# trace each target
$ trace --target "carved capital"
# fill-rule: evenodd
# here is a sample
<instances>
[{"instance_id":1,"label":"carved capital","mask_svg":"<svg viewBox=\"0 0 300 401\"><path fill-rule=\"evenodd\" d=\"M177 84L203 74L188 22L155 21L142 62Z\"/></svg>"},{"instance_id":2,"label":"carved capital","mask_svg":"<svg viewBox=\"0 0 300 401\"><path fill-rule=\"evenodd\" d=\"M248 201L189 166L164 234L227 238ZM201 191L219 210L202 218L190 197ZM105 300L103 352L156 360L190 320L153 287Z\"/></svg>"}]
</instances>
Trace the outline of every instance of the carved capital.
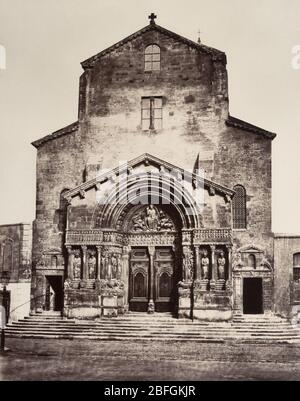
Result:
<instances>
[{"instance_id":1,"label":"carved capital","mask_svg":"<svg viewBox=\"0 0 300 401\"><path fill-rule=\"evenodd\" d=\"M153 246L148 246L149 255L153 257L154 257L155 253L155 247Z\"/></svg>"}]
</instances>

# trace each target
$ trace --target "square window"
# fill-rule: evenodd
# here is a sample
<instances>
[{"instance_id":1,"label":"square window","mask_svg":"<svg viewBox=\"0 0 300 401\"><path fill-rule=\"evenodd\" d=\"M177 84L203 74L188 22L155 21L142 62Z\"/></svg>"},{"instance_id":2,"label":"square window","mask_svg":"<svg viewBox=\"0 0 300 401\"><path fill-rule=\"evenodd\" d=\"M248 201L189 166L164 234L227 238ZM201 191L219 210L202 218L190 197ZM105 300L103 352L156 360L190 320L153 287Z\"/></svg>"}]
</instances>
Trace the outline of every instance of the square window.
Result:
<instances>
[{"instance_id":1,"label":"square window","mask_svg":"<svg viewBox=\"0 0 300 401\"><path fill-rule=\"evenodd\" d=\"M142 102L141 103L142 107L141 110L142 128L143 130L160 129L162 128L162 98L160 97L149 97L145 98L142 98Z\"/></svg>"}]
</instances>

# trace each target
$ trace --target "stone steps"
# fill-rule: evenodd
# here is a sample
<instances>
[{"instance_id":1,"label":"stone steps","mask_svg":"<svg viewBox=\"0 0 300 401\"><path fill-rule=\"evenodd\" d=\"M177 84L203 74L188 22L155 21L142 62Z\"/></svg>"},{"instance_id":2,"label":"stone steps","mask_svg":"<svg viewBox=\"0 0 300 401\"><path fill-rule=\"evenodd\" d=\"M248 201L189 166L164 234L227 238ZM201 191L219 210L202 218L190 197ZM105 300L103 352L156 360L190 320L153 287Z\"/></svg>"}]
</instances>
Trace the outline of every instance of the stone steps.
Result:
<instances>
[{"instance_id":1,"label":"stone steps","mask_svg":"<svg viewBox=\"0 0 300 401\"><path fill-rule=\"evenodd\" d=\"M41 338L76 339L84 338L94 340L120 341L125 340L142 341L140 340L175 341L216 342L234 341L245 342L263 342L289 343L300 342L300 329L294 327L287 321L276 316L244 317L235 318L232 322L215 322L183 320L174 319L171 314L157 314L151 315L136 313L132 313L111 319L105 318L95 321L68 319L63 318L54 312L38 315L33 315L8 325L6 332L8 337L27 338Z\"/></svg>"},{"instance_id":2,"label":"stone steps","mask_svg":"<svg viewBox=\"0 0 300 401\"><path fill-rule=\"evenodd\" d=\"M8 326L10 331L28 331L33 330L40 331L44 331L48 330L80 332L84 331L117 332L145 332L152 331L150 332L158 331L162 333L171 333L175 332L182 333L196 333L194 334L205 333L223 333L218 327L208 327L204 328L200 327L188 327L184 326L180 327L175 326L173 327L162 327L158 326L144 327L120 327L96 325L86 326L79 325L69 326L62 326L46 325L40 326L34 325L26 326L13 324ZM237 333L272 334L278 335L285 334L291 334L293 335L297 332L292 327L285 330L271 329L263 329L259 328L251 330L241 328L229 327L224 330L225 335L227 332Z\"/></svg>"},{"instance_id":3,"label":"stone steps","mask_svg":"<svg viewBox=\"0 0 300 401\"><path fill-rule=\"evenodd\" d=\"M51 324L44 322L14 322L8 327L15 328L47 328L56 327L54 328L76 329L81 330L99 328L102 330L106 330L110 329L115 330L145 330L145 325L132 324L132 325L125 324L105 323L97 323L83 324L85 323L76 324L75 322L71 323L64 321ZM181 330L192 330L199 331L203 330L207 331L212 330L227 330L231 329L237 331L241 331L248 332L252 331L259 332L273 332L292 331L296 330L290 324L285 326L277 327L279 326L266 326L249 327L241 325L218 326L213 324L211 325L191 324L187 325L181 324L171 324L167 325L163 324L152 324L149 329L157 328L161 330L168 330L172 329Z\"/></svg>"}]
</instances>

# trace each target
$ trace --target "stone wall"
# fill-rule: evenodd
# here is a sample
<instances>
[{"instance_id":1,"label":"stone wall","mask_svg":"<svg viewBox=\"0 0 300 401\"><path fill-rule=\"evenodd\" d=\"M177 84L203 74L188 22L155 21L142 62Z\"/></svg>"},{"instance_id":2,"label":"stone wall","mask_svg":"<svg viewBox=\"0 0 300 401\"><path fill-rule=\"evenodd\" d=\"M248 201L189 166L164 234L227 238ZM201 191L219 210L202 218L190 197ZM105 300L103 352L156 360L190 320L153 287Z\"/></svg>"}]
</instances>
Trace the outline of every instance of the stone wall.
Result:
<instances>
[{"instance_id":1,"label":"stone wall","mask_svg":"<svg viewBox=\"0 0 300 401\"><path fill-rule=\"evenodd\" d=\"M10 305L11 319L15 319L22 318L28 314L30 309L30 290L31 268L32 234L32 229L31 224L23 223L18 224L2 225L0 227L0 283L3 287L3 279L6 274L9 278L9 282L7 286L7 290L10 291Z\"/></svg>"},{"instance_id":2,"label":"stone wall","mask_svg":"<svg viewBox=\"0 0 300 401\"><path fill-rule=\"evenodd\" d=\"M297 285L298 284L293 282L293 255L300 252L300 236L290 236L283 234L275 234L274 239L274 268L275 294L274 298L275 308L275 312L276 312L284 316L289 316L291 317L300 310L300 303L294 295Z\"/></svg>"},{"instance_id":3,"label":"stone wall","mask_svg":"<svg viewBox=\"0 0 300 401\"><path fill-rule=\"evenodd\" d=\"M8 271L10 278L10 282L15 282L30 281L31 269L31 258L32 236L32 229L31 224L27 223L18 224L0 225L0 283L3 272Z\"/></svg>"},{"instance_id":4,"label":"stone wall","mask_svg":"<svg viewBox=\"0 0 300 401\"><path fill-rule=\"evenodd\" d=\"M271 225L271 139L259 134L229 126L225 123L229 115L226 62L226 56L220 52L216 58L214 52L201 51L174 36L152 29L117 47L100 57L93 67L87 68L80 79L79 114L78 127L62 134L54 134L55 139L47 140L37 146L37 194L33 252L35 264L41 257L42 253L54 248L63 252L64 230L61 224L60 194L63 190L73 188L86 180L85 173L93 170L90 166L98 165L105 169L111 169L146 152L191 171L196 167L205 170L205 177L230 188L237 184L245 185L247 193L247 230L234 231L234 252L242 246L252 244L263 248L269 260L273 264ZM146 96L161 96L163 101L163 129L143 132L141 125L141 98ZM161 71L144 72L144 47L153 42L161 47ZM80 209L81 220L75 224L84 226L87 208ZM215 224L208 214L206 222L210 227Z\"/></svg>"}]
</instances>

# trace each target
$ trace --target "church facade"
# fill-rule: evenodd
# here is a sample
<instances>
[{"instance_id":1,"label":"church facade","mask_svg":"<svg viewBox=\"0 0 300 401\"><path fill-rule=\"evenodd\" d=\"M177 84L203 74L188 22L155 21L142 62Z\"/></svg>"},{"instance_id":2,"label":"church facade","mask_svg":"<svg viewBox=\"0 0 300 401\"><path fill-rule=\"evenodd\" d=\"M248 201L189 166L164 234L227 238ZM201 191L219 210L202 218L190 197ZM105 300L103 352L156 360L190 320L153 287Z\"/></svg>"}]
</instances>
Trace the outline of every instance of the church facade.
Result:
<instances>
[{"instance_id":1,"label":"church facade","mask_svg":"<svg viewBox=\"0 0 300 401\"><path fill-rule=\"evenodd\" d=\"M234 314L275 313L280 309L283 315L288 315L290 299L274 295L282 279L274 273L274 238L271 228L271 147L275 134L233 117L229 113L228 85L225 53L189 40L156 24L152 14L147 26L82 63L84 73L80 76L78 121L33 143L37 150L37 179L36 218L33 224L32 311L59 310L67 317L94 319L103 316L116 316L130 312L171 312L176 317L215 320L231 320ZM288 279L281 293L289 291L290 283Z\"/></svg>"}]
</instances>

